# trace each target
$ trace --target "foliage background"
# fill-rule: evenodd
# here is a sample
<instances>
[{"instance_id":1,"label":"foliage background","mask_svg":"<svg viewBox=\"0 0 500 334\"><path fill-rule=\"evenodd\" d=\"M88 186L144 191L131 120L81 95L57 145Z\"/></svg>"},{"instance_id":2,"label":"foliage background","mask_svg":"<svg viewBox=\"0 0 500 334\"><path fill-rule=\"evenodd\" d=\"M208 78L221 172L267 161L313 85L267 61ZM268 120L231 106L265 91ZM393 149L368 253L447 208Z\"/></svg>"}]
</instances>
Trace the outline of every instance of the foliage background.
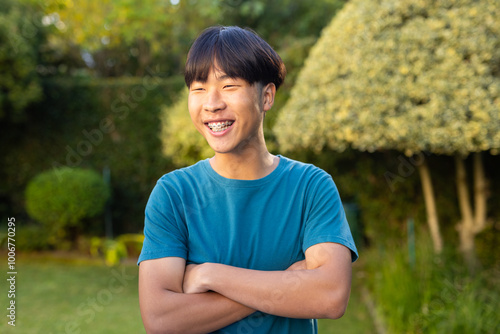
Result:
<instances>
[{"instance_id":1,"label":"foliage background","mask_svg":"<svg viewBox=\"0 0 500 334\"><path fill-rule=\"evenodd\" d=\"M101 173L105 168L110 168L112 193L111 210L115 234L142 231L143 211L150 191L161 175L179 166L179 159L190 155L177 153L174 158L160 154L165 147L176 147L172 140L162 144L160 113L182 97L183 83L182 75L185 56L194 37L205 27L216 24L248 26L257 31L277 49L285 60L289 74L277 102L277 110L285 101L297 72L322 28L343 4L341 0L324 0L311 7L307 1L211 1L206 0L171 2L166 1L161 7L152 2L143 3L117 0L100 2L94 1L78 4L72 1L53 0L49 1L25 0L11 3L16 14L26 7L25 15L12 14L3 7L21 29L5 28L12 41L22 41L28 50L26 54L11 52L11 59L22 59L41 94L19 112L11 106L5 108L0 124L6 130L0 133L2 157L0 193L0 216L20 216L27 224L30 220L24 209L24 189L30 179L39 172L61 166L92 168ZM270 130L275 118L275 113L267 117L268 136L273 138ZM2 62L0 66L11 74L10 63ZM289 17L297 17L296 24L289 25ZM24 92L25 102L30 101L28 92Z\"/></svg>"},{"instance_id":2,"label":"foliage background","mask_svg":"<svg viewBox=\"0 0 500 334\"><path fill-rule=\"evenodd\" d=\"M161 143L157 136L159 130L158 115L161 105L171 100L182 85L182 79L174 78L163 80L160 76L150 90L144 89L144 78L102 79L45 79L44 84L45 99L26 110L26 114L30 121L8 125L9 131L2 132L2 152L5 152L2 170L3 215L16 215L28 220L24 212L24 189L30 179L40 171L62 166L91 168L101 173L104 167L111 169L112 203L112 212L115 229L115 233L138 232L142 223L144 205L157 177L172 168L170 161L161 155ZM122 102L121 96L131 96L135 90L145 92L144 99L134 101L130 97L130 103ZM102 221L102 216L97 218Z\"/></svg>"},{"instance_id":3,"label":"foliage background","mask_svg":"<svg viewBox=\"0 0 500 334\"><path fill-rule=\"evenodd\" d=\"M71 0L1 0L0 10L0 151L2 155L0 169L0 227L12 216L17 218L20 234L18 249L30 251L51 249L44 240L51 236L26 214L24 191L29 181L40 172L63 166L90 168L100 173L109 168L112 198L108 212L112 217L114 236L142 232L144 208L151 189L162 174L198 159L199 136L185 131L172 132L172 125L189 124L187 112L182 113L185 90L182 75L184 60L191 41L203 28L215 24L247 26L254 29L272 45L284 59L288 72L285 84L279 91L275 106L265 119L265 133L272 153L282 153L288 143L299 146L285 153L290 157L316 164L332 174L344 201L357 205L358 219L352 222L362 233L360 245L362 263L356 269L363 287L367 287L377 302L379 313L387 320L388 332L400 333L405 325L409 332L475 332L492 333L481 322L482 317L497 320L491 310L497 309L500 254L496 246L500 241L500 194L499 155L485 155L485 167L492 191L489 200L491 223L486 231L478 235L477 250L484 269L476 278L470 278L461 270L462 260L456 256L457 236L455 225L458 220L453 160L442 154L425 155L433 173L437 201L447 247L442 259L435 259L426 247L428 235L418 174L400 146L378 150L372 149L369 136L360 146L369 152L360 152L348 147L348 139L355 133L347 122L336 131L325 133L313 129L327 130L322 121L325 96L340 95L336 106L342 110L337 116L347 121L355 107L366 105L366 100L344 99L346 92L340 82L325 82L326 87L309 86L309 75L298 76L305 60L326 26L347 1L327 0L312 2L305 0L187 0L158 2L117 0L75 2ZM495 120L498 116L492 108L498 105L498 44L474 36L489 26L496 32L498 22L492 14L498 10L496 2L485 0L487 11L474 12L468 5L454 14L458 19L478 14L472 26L459 26L458 32L470 49L485 52L461 72L446 74L439 78L423 77L411 84L416 95L406 96L399 87L389 87L384 80L370 82L372 71L397 73L403 82L436 61L455 61L456 57L446 48L428 56L429 63L411 64L411 56L425 52L421 48L407 49L389 42L390 30L409 24L404 34L393 33L402 40L419 40L416 31L433 33L437 44L456 32L445 28L450 16L424 25L421 18L413 22L409 18L441 6L451 6L460 2L448 0L436 2L376 0L376 4L385 4L389 26L378 27L368 5L364 11L368 18L356 25L341 25L345 11L331 29L351 29L316 51L306 66L316 66L316 71L325 74L319 61L329 48L346 59L349 66L332 74L342 76L342 70L360 70L355 57L366 57L372 66L361 68L358 85L350 88L380 97L388 91L395 93L392 98L373 106L373 111L386 102L402 107L401 112L415 109L435 115L437 106L419 104L434 84L443 85L437 90L452 87L462 103L471 105L471 119ZM94 228L73 249L87 255L92 248L91 239L105 244L104 214L88 221ZM367 113L365 126L375 129L393 128L391 143L402 144L405 134L397 116L394 123L378 124L380 114ZM491 97L495 103L486 114L474 111L474 86L484 84L492 87L477 94ZM414 217L418 251L416 268L409 265L407 220ZM472 126L460 128L466 141L479 138L497 140L498 131L479 131ZM275 127L279 119L295 118L308 108L315 109L315 117L302 117L294 127L287 121ZM371 49L340 49L359 30L356 42L370 45ZM49 277L34 294L43 296L49 287L62 286L55 277ZM300 103L289 98L295 84L311 98ZM490 78L467 82L459 80L473 72L489 74ZM275 135L285 127L293 130L288 139L279 143ZM387 171L404 176L397 183L389 184L384 176ZM395 5L408 16L390 16ZM464 323L465 314L476 314L475 322ZM376 44L365 43L371 37L381 37ZM340 145L332 145L335 136L341 137ZM60 302L65 296L58 295L51 301ZM458 80L447 83L448 74ZM485 73L484 64L492 65ZM395 297L401 302L394 306Z\"/></svg>"},{"instance_id":4,"label":"foliage background","mask_svg":"<svg viewBox=\"0 0 500 334\"><path fill-rule=\"evenodd\" d=\"M276 127L282 149L305 147L319 151L327 146L338 151L349 147L371 152L383 149L395 149L408 155L422 151L445 154L491 151L496 155L500 146L500 40L500 22L494 18L500 16L500 7L496 1L387 1L375 4L363 0L350 2L338 16L324 30L321 38L313 49ZM294 130L299 125L305 130L298 137Z\"/></svg>"}]
</instances>

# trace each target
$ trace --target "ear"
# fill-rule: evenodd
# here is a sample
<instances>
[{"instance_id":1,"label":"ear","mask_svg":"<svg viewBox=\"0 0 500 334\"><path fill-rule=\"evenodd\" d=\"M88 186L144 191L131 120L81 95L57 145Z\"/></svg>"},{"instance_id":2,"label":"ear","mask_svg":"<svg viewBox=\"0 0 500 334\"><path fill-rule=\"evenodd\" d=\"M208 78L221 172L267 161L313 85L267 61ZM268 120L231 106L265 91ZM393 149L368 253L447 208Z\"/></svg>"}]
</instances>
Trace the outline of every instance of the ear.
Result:
<instances>
[{"instance_id":1,"label":"ear","mask_svg":"<svg viewBox=\"0 0 500 334\"><path fill-rule=\"evenodd\" d=\"M276 87L274 83L270 83L263 87L262 91L263 105L263 111L266 112L271 109L274 103L275 96L276 92Z\"/></svg>"}]
</instances>

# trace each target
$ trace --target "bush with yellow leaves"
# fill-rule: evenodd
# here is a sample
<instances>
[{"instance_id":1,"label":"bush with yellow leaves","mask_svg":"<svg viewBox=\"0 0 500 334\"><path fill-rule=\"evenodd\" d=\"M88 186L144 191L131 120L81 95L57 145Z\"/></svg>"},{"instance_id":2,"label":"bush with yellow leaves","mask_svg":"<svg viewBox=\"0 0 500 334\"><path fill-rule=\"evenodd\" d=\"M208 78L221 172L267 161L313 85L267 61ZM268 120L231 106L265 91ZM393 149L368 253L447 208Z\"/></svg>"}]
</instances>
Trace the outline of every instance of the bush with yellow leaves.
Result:
<instances>
[{"instance_id":1,"label":"bush with yellow leaves","mask_svg":"<svg viewBox=\"0 0 500 334\"><path fill-rule=\"evenodd\" d=\"M496 0L466 1L450 0L442 1L420 0L386 1L356 0L348 2L325 30L310 54L287 103L282 111L274 129L282 149L311 148L317 151L328 145L331 149L342 150L349 146L364 151L384 149L396 149L409 154L425 150L441 154L465 153L489 150L496 154L500 149L500 28L500 6Z\"/></svg>"}]
</instances>

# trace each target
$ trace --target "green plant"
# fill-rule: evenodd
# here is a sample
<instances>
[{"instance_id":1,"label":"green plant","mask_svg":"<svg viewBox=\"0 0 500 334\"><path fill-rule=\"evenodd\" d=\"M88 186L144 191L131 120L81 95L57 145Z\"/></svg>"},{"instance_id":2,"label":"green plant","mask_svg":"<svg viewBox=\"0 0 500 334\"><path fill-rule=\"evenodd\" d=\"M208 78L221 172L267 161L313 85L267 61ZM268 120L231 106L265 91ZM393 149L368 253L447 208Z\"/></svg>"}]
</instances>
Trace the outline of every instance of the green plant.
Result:
<instances>
[{"instance_id":1,"label":"green plant","mask_svg":"<svg viewBox=\"0 0 500 334\"><path fill-rule=\"evenodd\" d=\"M20 229L22 234L22 238L17 238L16 243L16 250L29 252L36 251L43 251L48 250L52 248L51 241L51 234L45 227L38 224L31 224L26 226L21 226Z\"/></svg>"},{"instance_id":2,"label":"green plant","mask_svg":"<svg viewBox=\"0 0 500 334\"><path fill-rule=\"evenodd\" d=\"M90 244L90 252L92 256L104 256L106 265L111 266L117 265L124 259L132 255L139 255L144 239L144 234L124 234L114 239L110 239L95 237L91 238Z\"/></svg>"},{"instance_id":3,"label":"green plant","mask_svg":"<svg viewBox=\"0 0 500 334\"><path fill-rule=\"evenodd\" d=\"M445 278L442 283L439 293L436 293L428 308L422 317L422 332L431 334L446 333L454 334L469 333L498 333L500 326L498 315L498 310L500 305L498 288L492 287L484 273L478 277L472 278Z\"/></svg>"},{"instance_id":4,"label":"green plant","mask_svg":"<svg viewBox=\"0 0 500 334\"><path fill-rule=\"evenodd\" d=\"M0 119L10 116L14 120L23 120L26 107L31 103L38 100L42 97L42 91L36 71L37 65L38 49L43 42L44 34L42 26L33 23L41 19L40 14L35 12L34 7L24 1L3 0L0 4L0 68L2 72L0 79Z\"/></svg>"},{"instance_id":5,"label":"green plant","mask_svg":"<svg viewBox=\"0 0 500 334\"><path fill-rule=\"evenodd\" d=\"M468 276L463 261L447 248L440 259L434 256L428 236L421 235L417 240L416 262L414 266L409 264L407 247L403 243L365 250L363 257L366 264L368 286L376 302L377 310L387 328L387 333L407 334L422 333L495 333L499 330L497 311L500 306L500 291L498 287L498 268L493 267L479 273L474 277Z\"/></svg>"},{"instance_id":6,"label":"green plant","mask_svg":"<svg viewBox=\"0 0 500 334\"><path fill-rule=\"evenodd\" d=\"M276 134L283 149L303 147L319 151L326 147L341 151L348 147L370 152L382 149L394 149L410 154L428 150L438 154L466 153L491 150L497 152L500 145L499 116L500 80L498 75L500 21L494 19L500 12L500 8L494 0L438 1L396 0L384 1L357 0L348 2L323 31L322 35L311 51L275 127ZM296 128L302 129L298 136Z\"/></svg>"},{"instance_id":7,"label":"green plant","mask_svg":"<svg viewBox=\"0 0 500 334\"><path fill-rule=\"evenodd\" d=\"M96 216L102 212L105 204L110 196L110 190L103 180L101 176L94 171L91 170L63 167L43 172L34 178L28 185L26 189L26 210L30 216L41 223L53 234L54 242L61 240L67 239L69 228L82 229L82 219Z\"/></svg>"}]
</instances>

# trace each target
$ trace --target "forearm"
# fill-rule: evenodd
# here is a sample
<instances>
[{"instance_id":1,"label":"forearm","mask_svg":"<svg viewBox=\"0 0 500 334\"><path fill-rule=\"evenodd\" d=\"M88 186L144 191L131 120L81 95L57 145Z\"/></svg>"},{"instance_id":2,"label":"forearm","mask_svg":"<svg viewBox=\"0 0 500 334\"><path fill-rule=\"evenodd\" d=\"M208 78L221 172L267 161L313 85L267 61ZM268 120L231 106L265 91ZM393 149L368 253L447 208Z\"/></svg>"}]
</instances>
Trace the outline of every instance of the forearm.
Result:
<instances>
[{"instance_id":1,"label":"forearm","mask_svg":"<svg viewBox=\"0 0 500 334\"><path fill-rule=\"evenodd\" d=\"M284 271L263 271L240 268L214 263L205 263L198 266L188 266L183 284L183 291L187 293L214 291L230 299L254 309L278 316L298 318L340 318L345 311L349 299L352 269L350 249L340 244L332 243L320 243L308 248L305 253L305 261L299 261Z\"/></svg>"},{"instance_id":2,"label":"forearm","mask_svg":"<svg viewBox=\"0 0 500 334\"><path fill-rule=\"evenodd\" d=\"M141 314L147 334L168 333L208 333L224 327L252 314L254 310L214 292L195 294L185 294L182 287L185 268L185 259L171 257L145 261L140 264L139 271L139 298Z\"/></svg>"},{"instance_id":3,"label":"forearm","mask_svg":"<svg viewBox=\"0 0 500 334\"><path fill-rule=\"evenodd\" d=\"M165 290L155 296L155 303L143 308L141 304L141 311L146 329L148 334L159 333L208 333L224 327L242 319L256 311L214 292L209 292L197 294L191 294L179 293Z\"/></svg>"},{"instance_id":4,"label":"forearm","mask_svg":"<svg viewBox=\"0 0 500 334\"><path fill-rule=\"evenodd\" d=\"M329 272L320 268L305 270L281 271L257 271L210 263L205 265L206 273L205 280L206 288L247 306L267 313L285 317L300 318L339 318L345 310L347 294L345 290L346 282L337 282L329 276Z\"/></svg>"}]
</instances>

